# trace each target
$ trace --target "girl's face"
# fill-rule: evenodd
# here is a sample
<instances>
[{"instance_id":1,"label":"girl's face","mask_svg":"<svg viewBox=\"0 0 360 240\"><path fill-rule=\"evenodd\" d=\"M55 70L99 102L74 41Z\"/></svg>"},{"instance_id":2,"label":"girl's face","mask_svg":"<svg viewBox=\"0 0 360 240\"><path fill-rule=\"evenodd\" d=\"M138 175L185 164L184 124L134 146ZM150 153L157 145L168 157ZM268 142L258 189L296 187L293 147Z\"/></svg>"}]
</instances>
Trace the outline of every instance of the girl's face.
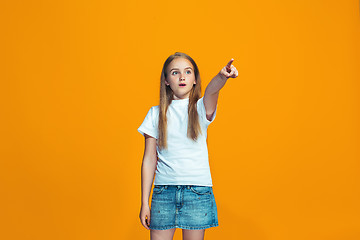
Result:
<instances>
[{"instance_id":1,"label":"girl's face","mask_svg":"<svg viewBox=\"0 0 360 240\"><path fill-rule=\"evenodd\" d=\"M174 94L173 100L176 100L188 98L193 87L193 84L196 84L196 81L193 66L190 61L185 58L177 57L168 65L167 72L167 78L164 83L171 88Z\"/></svg>"}]
</instances>

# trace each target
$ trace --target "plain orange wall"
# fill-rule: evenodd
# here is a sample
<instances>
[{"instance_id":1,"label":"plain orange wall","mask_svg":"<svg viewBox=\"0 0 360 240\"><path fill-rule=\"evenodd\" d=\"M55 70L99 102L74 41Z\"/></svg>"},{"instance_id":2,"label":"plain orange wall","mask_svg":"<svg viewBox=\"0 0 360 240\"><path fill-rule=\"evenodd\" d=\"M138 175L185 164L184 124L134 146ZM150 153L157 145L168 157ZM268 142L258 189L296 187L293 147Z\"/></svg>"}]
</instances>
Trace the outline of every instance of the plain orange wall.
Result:
<instances>
[{"instance_id":1,"label":"plain orange wall","mask_svg":"<svg viewBox=\"0 0 360 240\"><path fill-rule=\"evenodd\" d=\"M239 78L229 80L220 93L217 116L208 129L208 145L214 192L218 207L219 227L207 229L205 239L288 240L360 240L360 135L359 122L360 36L359 1L312 0L290 1L103 1L89 1L2 1L0 5L1 35L1 75L0 214L0 238L22 240L149 239L149 231L142 226L139 219L141 199L141 164L144 148L144 139L137 130L150 107L158 104L160 73L163 63L167 57L177 51L185 52L194 58L200 69L203 92L210 81L232 57L239 72ZM181 230L177 229L174 239L181 239Z\"/></svg>"}]
</instances>

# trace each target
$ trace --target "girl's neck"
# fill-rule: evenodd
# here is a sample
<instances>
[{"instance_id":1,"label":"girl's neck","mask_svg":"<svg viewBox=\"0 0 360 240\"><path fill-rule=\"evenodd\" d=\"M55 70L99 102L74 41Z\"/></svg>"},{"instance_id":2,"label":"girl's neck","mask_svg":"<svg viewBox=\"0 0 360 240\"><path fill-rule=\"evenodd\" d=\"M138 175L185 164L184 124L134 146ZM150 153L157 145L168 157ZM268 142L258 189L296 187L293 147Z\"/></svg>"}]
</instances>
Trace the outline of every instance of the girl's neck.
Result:
<instances>
[{"instance_id":1,"label":"girl's neck","mask_svg":"<svg viewBox=\"0 0 360 240\"><path fill-rule=\"evenodd\" d=\"M189 101L189 98L184 98L186 99L173 99L171 103L171 104L176 105L187 105Z\"/></svg>"},{"instance_id":2,"label":"girl's neck","mask_svg":"<svg viewBox=\"0 0 360 240\"><path fill-rule=\"evenodd\" d=\"M174 99L173 97L173 100L186 100L187 99L188 101L189 97L182 99Z\"/></svg>"}]
</instances>

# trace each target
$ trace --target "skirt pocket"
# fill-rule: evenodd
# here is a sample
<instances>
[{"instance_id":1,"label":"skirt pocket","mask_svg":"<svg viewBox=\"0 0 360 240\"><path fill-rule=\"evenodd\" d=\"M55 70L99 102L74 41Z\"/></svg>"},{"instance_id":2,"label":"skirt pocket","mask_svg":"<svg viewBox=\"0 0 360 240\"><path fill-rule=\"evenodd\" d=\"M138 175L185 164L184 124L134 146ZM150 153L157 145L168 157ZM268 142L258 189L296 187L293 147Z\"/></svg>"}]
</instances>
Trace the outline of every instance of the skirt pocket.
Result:
<instances>
[{"instance_id":1,"label":"skirt pocket","mask_svg":"<svg viewBox=\"0 0 360 240\"><path fill-rule=\"evenodd\" d=\"M159 185L155 185L153 189L153 193L160 194L165 188L165 186Z\"/></svg>"},{"instance_id":2,"label":"skirt pocket","mask_svg":"<svg viewBox=\"0 0 360 240\"><path fill-rule=\"evenodd\" d=\"M212 194L211 187L207 186L192 186L191 185L190 190L193 192L199 195L208 195Z\"/></svg>"}]
</instances>

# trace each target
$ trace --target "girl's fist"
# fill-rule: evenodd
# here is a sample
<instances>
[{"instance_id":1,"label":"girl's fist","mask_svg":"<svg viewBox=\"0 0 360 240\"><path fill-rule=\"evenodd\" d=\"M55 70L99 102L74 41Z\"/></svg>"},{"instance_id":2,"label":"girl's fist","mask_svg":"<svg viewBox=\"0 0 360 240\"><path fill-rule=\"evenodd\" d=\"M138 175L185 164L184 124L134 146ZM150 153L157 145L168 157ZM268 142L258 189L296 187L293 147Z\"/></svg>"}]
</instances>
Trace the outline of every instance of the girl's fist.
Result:
<instances>
[{"instance_id":1,"label":"girl's fist","mask_svg":"<svg viewBox=\"0 0 360 240\"><path fill-rule=\"evenodd\" d=\"M150 217L151 219L150 212L150 207L147 205L143 205L143 203L141 206L141 210L139 215L141 223L146 229L150 230L149 226L150 224Z\"/></svg>"},{"instance_id":2,"label":"girl's fist","mask_svg":"<svg viewBox=\"0 0 360 240\"><path fill-rule=\"evenodd\" d=\"M234 61L233 57L223 69L221 69L220 74L226 77L227 78L236 78L238 76L238 72L236 68L232 65L233 60Z\"/></svg>"}]
</instances>

